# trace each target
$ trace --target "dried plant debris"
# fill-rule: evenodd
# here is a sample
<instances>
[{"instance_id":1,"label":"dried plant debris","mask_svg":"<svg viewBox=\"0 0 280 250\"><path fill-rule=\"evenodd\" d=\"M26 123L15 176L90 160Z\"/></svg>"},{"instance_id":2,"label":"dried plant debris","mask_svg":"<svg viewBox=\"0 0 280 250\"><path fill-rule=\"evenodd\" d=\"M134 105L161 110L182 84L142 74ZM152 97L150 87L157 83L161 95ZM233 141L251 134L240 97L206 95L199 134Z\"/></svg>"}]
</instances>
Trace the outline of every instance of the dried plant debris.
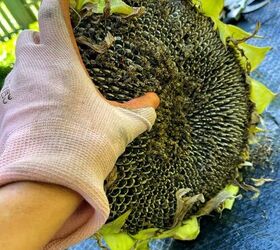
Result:
<instances>
[{"instance_id":1,"label":"dried plant debris","mask_svg":"<svg viewBox=\"0 0 280 250\"><path fill-rule=\"evenodd\" d=\"M236 186L237 185L245 191L247 192L248 191L253 192L253 196L251 196L251 199L256 199L260 196L261 192L259 188L260 187L267 183L273 182L277 180L270 178L266 178L262 177L260 178L252 178L251 177L250 182L254 182L251 184L249 184L244 181L242 181L236 182Z\"/></svg>"},{"instance_id":2,"label":"dried plant debris","mask_svg":"<svg viewBox=\"0 0 280 250\"><path fill-rule=\"evenodd\" d=\"M134 12L118 15L118 10L110 8L109 15L104 16L107 6L105 1L97 7L102 11L85 16L75 29L80 51L87 70L93 81L105 97L110 100L127 101L148 91L154 91L161 97L161 105L157 112L158 116L156 124L151 132L143 134L128 146L125 152L116 163L117 178L106 187L111 212L107 229L116 221L121 221L121 226L113 231L128 232L134 239L145 238L174 237L182 239L194 239L199 232L198 223L195 216L198 212L205 214L220 207L223 202L235 198L239 188L231 186L237 176L238 170L243 163L249 159L248 142L252 135L258 132L256 127L259 115L274 97L273 93L260 83L249 77L249 71L256 68L270 48L258 48L244 43L251 35L238 28L224 24L217 18L223 6L221 1L197 0L127 0L124 4L134 7L142 7L146 10L141 15L129 16ZM107 34L111 34L115 40L101 52L93 48L105 42ZM119 240L126 235L113 235ZM260 99L260 93L265 93L266 98ZM81 36L85 42L80 42ZM226 207L232 207L231 202Z\"/></svg>"},{"instance_id":3,"label":"dried plant debris","mask_svg":"<svg viewBox=\"0 0 280 250\"><path fill-rule=\"evenodd\" d=\"M82 44L87 46L93 50L95 52L102 54L106 52L113 44L115 41L115 39L109 31L103 41L98 44L93 44L90 39L89 39L84 36L82 36L76 37L76 42L77 40L78 44Z\"/></svg>"},{"instance_id":4,"label":"dried plant debris","mask_svg":"<svg viewBox=\"0 0 280 250\"><path fill-rule=\"evenodd\" d=\"M253 164L254 166L258 166L263 168L272 167L271 165L271 161L270 161L273 151L273 145L272 138L270 138L266 136L261 135L258 137L256 137L256 142L255 144L251 146L251 155L250 160Z\"/></svg>"},{"instance_id":5,"label":"dried plant debris","mask_svg":"<svg viewBox=\"0 0 280 250\"><path fill-rule=\"evenodd\" d=\"M257 187L259 187L263 185L268 182L272 182L276 180L275 179L260 177L262 178L251 178L251 180L255 183L253 184Z\"/></svg>"}]
</instances>

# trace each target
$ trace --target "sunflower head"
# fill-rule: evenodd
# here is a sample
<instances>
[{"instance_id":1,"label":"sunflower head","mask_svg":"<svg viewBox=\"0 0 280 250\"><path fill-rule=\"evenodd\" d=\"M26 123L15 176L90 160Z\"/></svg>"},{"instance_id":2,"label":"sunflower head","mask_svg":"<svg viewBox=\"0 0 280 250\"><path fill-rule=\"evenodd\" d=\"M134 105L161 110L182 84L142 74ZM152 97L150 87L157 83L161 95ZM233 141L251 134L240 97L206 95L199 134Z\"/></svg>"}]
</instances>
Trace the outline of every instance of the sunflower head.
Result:
<instances>
[{"instance_id":1,"label":"sunflower head","mask_svg":"<svg viewBox=\"0 0 280 250\"><path fill-rule=\"evenodd\" d=\"M108 178L105 186L111 209L109 221L97 234L105 239L111 249L147 249L149 240L166 238L170 237L182 240L194 240L200 232L198 218L214 210L231 209L239 188L233 184L238 174L239 169L249 157L248 144L258 130L257 126L260 115L276 95L259 82L250 77L250 72L258 67L270 48L259 48L245 43L252 35L234 26L222 23L219 18L223 5L223 1L205 0L160 0L129 0L125 2L118 0L87 0L85 1L74 1L72 6L80 13L80 20L75 29L75 33L83 60L94 82L106 98L119 101L126 101L147 91L156 91L161 99L157 122L150 133L145 133L128 146L126 151L118 160L115 170Z\"/></svg>"}]
</instances>

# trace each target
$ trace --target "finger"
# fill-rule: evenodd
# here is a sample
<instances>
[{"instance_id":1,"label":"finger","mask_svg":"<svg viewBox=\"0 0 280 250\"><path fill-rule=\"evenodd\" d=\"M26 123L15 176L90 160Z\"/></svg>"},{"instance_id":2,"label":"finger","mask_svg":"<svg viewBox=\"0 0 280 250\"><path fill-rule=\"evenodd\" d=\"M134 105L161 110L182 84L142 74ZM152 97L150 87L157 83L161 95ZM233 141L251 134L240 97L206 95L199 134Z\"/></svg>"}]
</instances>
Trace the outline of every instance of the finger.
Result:
<instances>
[{"instance_id":1,"label":"finger","mask_svg":"<svg viewBox=\"0 0 280 250\"><path fill-rule=\"evenodd\" d=\"M115 101L110 101L108 102L114 106L130 109L136 109L140 108L151 107L155 109L158 108L159 104L160 104L160 100L157 94L153 92L149 92L144 95L140 97L136 98L124 103L120 103Z\"/></svg>"},{"instance_id":2,"label":"finger","mask_svg":"<svg viewBox=\"0 0 280 250\"><path fill-rule=\"evenodd\" d=\"M156 118L156 115L155 108L151 107L144 107L146 108L132 109L130 110L132 111L140 117L141 123L139 121L139 119L132 120L131 123L132 127L135 132L134 137L133 139L140 135L142 133L146 131L146 130L150 131L155 122ZM142 124L140 124L143 123L146 125L146 127L143 127Z\"/></svg>"},{"instance_id":3,"label":"finger","mask_svg":"<svg viewBox=\"0 0 280 250\"><path fill-rule=\"evenodd\" d=\"M16 46L16 59L17 61L20 57L24 57L28 55L26 54L29 53L30 49L40 43L40 36L38 32L30 30L23 30L19 35L17 39Z\"/></svg>"},{"instance_id":4,"label":"finger","mask_svg":"<svg viewBox=\"0 0 280 250\"><path fill-rule=\"evenodd\" d=\"M122 131L124 131L120 138L125 138L125 143L124 148L129 143L133 141L134 139L147 130L150 131L156 119L156 113L154 108L153 107L149 107L134 109L129 109L117 107L116 109L119 111L119 115L120 119L125 127Z\"/></svg>"},{"instance_id":5,"label":"finger","mask_svg":"<svg viewBox=\"0 0 280 250\"><path fill-rule=\"evenodd\" d=\"M41 36L42 43L47 44L55 44L60 45L66 41L70 41L69 31L65 21L64 14L69 16L69 1L49 0L43 0L40 7L39 12L39 24ZM61 10L63 6L63 11Z\"/></svg>"},{"instance_id":6,"label":"finger","mask_svg":"<svg viewBox=\"0 0 280 250\"><path fill-rule=\"evenodd\" d=\"M22 49L20 48L25 47L32 45L30 46L34 45L39 44L40 40L40 37L38 32L30 30L23 30L19 35L17 39L16 46L16 48Z\"/></svg>"},{"instance_id":7,"label":"finger","mask_svg":"<svg viewBox=\"0 0 280 250\"><path fill-rule=\"evenodd\" d=\"M125 129L126 133L123 136L123 138L126 138L126 145L132 141L141 134L146 131L150 131L155 122L156 118L156 113L155 109L159 106L160 100L158 96L154 92L150 92L142 96L134 99L125 103L121 103L109 101L112 105L116 106L116 108L119 112L120 120L125 123Z\"/></svg>"},{"instance_id":8,"label":"finger","mask_svg":"<svg viewBox=\"0 0 280 250\"><path fill-rule=\"evenodd\" d=\"M71 53L74 48L75 53L86 73L86 70L81 57L79 51L73 31L72 25L71 24L69 6L69 1L65 0L60 1L58 0L43 0L39 12L39 22L42 44L51 44L57 47L60 46L66 51L68 49Z\"/></svg>"}]
</instances>

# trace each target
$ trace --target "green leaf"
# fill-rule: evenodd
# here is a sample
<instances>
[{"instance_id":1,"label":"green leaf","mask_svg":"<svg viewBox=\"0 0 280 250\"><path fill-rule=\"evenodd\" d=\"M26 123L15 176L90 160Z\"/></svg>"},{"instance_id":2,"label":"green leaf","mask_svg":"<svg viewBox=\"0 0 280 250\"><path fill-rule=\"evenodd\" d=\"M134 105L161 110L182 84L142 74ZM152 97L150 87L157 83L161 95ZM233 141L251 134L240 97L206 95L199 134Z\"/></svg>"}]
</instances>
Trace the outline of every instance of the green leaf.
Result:
<instances>
[{"instance_id":1,"label":"green leaf","mask_svg":"<svg viewBox=\"0 0 280 250\"><path fill-rule=\"evenodd\" d=\"M236 196L237 195L239 191L239 187L235 185L227 185L224 190L228 191L230 193L234 196ZM226 199L228 200L224 201L224 203L223 207L227 209L231 210L235 201L235 199Z\"/></svg>"},{"instance_id":2,"label":"green leaf","mask_svg":"<svg viewBox=\"0 0 280 250\"><path fill-rule=\"evenodd\" d=\"M102 14L104 11L105 6L106 8L106 1L104 0L80 0L74 1L72 0L72 2L71 6L75 6L74 8L79 11L87 4L90 3L94 5L93 12L98 14ZM111 14L117 14L130 15L134 13L135 11L136 10L132 7L126 4L124 1L120 0L111 0L110 5ZM75 3L76 1L76 5Z\"/></svg>"},{"instance_id":3,"label":"green leaf","mask_svg":"<svg viewBox=\"0 0 280 250\"><path fill-rule=\"evenodd\" d=\"M12 38L7 41L0 42L0 67L10 67L15 61L15 45L18 35L16 34L17 35L13 35Z\"/></svg>"},{"instance_id":4,"label":"green leaf","mask_svg":"<svg viewBox=\"0 0 280 250\"><path fill-rule=\"evenodd\" d=\"M226 24L221 21L217 19L216 18L215 22L218 28L220 37L223 43L226 45L226 42L227 38L232 38L235 40L240 40L245 39L253 35L245 31L238 27L231 25Z\"/></svg>"},{"instance_id":5,"label":"green leaf","mask_svg":"<svg viewBox=\"0 0 280 250\"><path fill-rule=\"evenodd\" d=\"M193 0L193 3L196 5L200 6L200 9L201 7L203 13L207 16L214 18L219 18L220 15L223 9L224 5L224 0Z\"/></svg>"},{"instance_id":6,"label":"green leaf","mask_svg":"<svg viewBox=\"0 0 280 250\"><path fill-rule=\"evenodd\" d=\"M255 70L261 63L264 59L266 55L271 49L271 47L259 47L244 43L238 45L239 48L244 51L244 53L247 58L242 57L240 57L241 61L241 65L246 68L247 59L251 65L251 71Z\"/></svg>"},{"instance_id":7,"label":"green leaf","mask_svg":"<svg viewBox=\"0 0 280 250\"><path fill-rule=\"evenodd\" d=\"M99 233L103 235L105 238L105 235L110 234L116 234L120 232L128 217L131 212L131 210L128 211L119 217L115 220L111 222L106 224L100 229Z\"/></svg>"},{"instance_id":8,"label":"green leaf","mask_svg":"<svg viewBox=\"0 0 280 250\"><path fill-rule=\"evenodd\" d=\"M241 40L246 39L252 36L252 34L248 32L247 32L239 27L232 25L229 24L227 25L230 33L231 33L231 37L235 39L236 40ZM261 36L255 35L252 37L257 38L262 38Z\"/></svg>"},{"instance_id":9,"label":"green leaf","mask_svg":"<svg viewBox=\"0 0 280 250\"><path fill-rule=\"evenodd\" d=\"M174 233L173 237L176 239L181 240L192 240L196 239L200 232L200 227L198 223L198 221L196 217L192 217L192 218L182 223L184 224L178 228Z\"/></svg>"},{"instance_id":10,"label":"green leaf","mask_svg":"<svg viewBox=\"0 0 280 250\"><path fill-rule=\"evenodd\" d=\"M215 20L214 21L218 28L220 37L224 45L226 45L226 42L228 37L231 37L231 33L228 27L228 25L217 19Z\"/></svg>"},{"instance_id":11,"label":"green leaf","mask_svg":"<svg viewBox=\"0 0 280 250\"><path fill-rule=\"evenodd\" d=\"M76 9L77 9L77 2L79 1L75 0L70 0L70 7Z\"/></svg>"},{"instance_id":12,"label":"green leaf","mask_svg":"<svg viewBox=\"0 0 280 250\"><path fill-rule=\"evenodd\" d=\"M86 4L90 3L95 4L99 4L97 3L101 1L99 0L70 0L70 6L74 8L78 11L80 11Z\"/></svg>"},{"instance_id":13,"label":"green leaf","mask_svg":"<svg viewBox=\"0 0 280 250\"><path fill-rule=\"evenodd\" d=\"M117 13L115 14L120 14L129 15L133 13L134 11L133 7L130 6L125 3L121 0L111 0L111 6L110 4L111 14ZM99 0L94 11L94 13L102 14L104 11L105 6L106 8L105 0Z\"/></svg>"},{"instance_id":14,"label":"green leaf","mask_svg":"<svg viewBox=\"0 0 280 250\"><path fill-rule=\"evenodd\" d=\"M156 232L160 229L154 228L150 228L148 229L142 230L135 235L131 236L135 239L140 240L150 239L155 236Z\"/></svg>"},{"instance_id":15,"label":"green leaf","mask_svg":"<svg viewBox=\"0 0 280 250\"><path fill-rule=\"evenodd\" d=\"M128 5L122 1L120 0L112 0L111 3L111 13L116 13L121 14L130 15L134 12L134 8Z\"/></svg>"},{"instance_id":16,"label":"green leaf","mask_svg":"<svg viewBox=\"0 0 280 250\"><path fill-rule=\"evenodd\" d=\"M136 245L133 249L138 250L149 250L149 240L145 240L143 241L137 242Z\"/></svg>"},{"instance_id":17,"label":"green leaf","mask_svg":"<svg viewBox=\"0 0 280 250\"><path fill-rule=\"evenodd\" d=\"M29 29L36 31L39 31L39 24L36 20L36 22L34 22L30 24L29 25Z\"/></svg>"},{"instance_id":18,"label":"green leaf","mask_svg":"<svg viewBox=\"0 0 280 250\"><path fill-rule=\"evenodd\" d=\"M268 131L262 128L257 127L254 125L249 128L249 133L255 135L257 133L266 132Z\"/></svg>"},{"instance_id":19,"label":"green leaf","mask_svg":"<svg viewBox=\"0 0 280 250\"><path fill-rule=\"evenodd\" d=\"M109 234L103 235L103 237L105 241L110 248L112 250L131 250L135 244L136 242L137 241L133 239L126 233L118 233L116 234Z\"/></svg>"},{"instance_id":20,"label":"green leaf","mask_svg":"<svg viewBox=\"0 0 280 250\"><path fill-rule=\"evenodd\" d=\"M248 78L250 82L251 89L250 93L251 101L255 103L257 113L260 114L264 112L264 111L267 107L272 101L276 96L277 95L270 90L264 85L258 81L252 78L248 77Z\"/></svg>"},{"instance_id":21,"label":"green leaf","mask_svg":"<svg viewBox=\"0 0 280 250\"><path fill-rule=\"evenodd\" d=\"M172 238L178 239L181 240L194 240L198 235L200 231L200 228L196 217L194 216L189 219L183 222L182 225L180 225L170 230L168 230L159 235L155 237L155 239Z\"/></svg>"}]
</instances>

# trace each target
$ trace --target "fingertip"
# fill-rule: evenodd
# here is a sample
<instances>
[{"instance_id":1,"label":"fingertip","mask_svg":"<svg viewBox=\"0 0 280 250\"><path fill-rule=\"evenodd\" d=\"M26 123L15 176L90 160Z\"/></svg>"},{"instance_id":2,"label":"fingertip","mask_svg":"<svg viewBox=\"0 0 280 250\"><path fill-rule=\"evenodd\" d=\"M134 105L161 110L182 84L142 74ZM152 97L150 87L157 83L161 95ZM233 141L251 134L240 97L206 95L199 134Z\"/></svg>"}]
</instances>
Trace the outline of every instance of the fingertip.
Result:
<instances>
[{"instance_id":1,"label":"fingertip","mask_svg":"<svg viewBox=\"0 0 280 250\"><path fill-rule=\"evenodd\" d=\"M150 103L150 107L154 107L152 108L157 109L159 107L160 103L160 99L158 95L154 92L148 92L143 96L147 98L148 103Z\"/></svg>"},{"instance_id":2,"label":"fingertip","mask_svg":"<svg viewBox=\"0 0 280 250\"><path fill-rule=\"evenodd\" d=\"M41 39L43 44L50 44L55 43L60 46L59 42L64 42L69 40L69 30L66 23L69 20L70 23L69 5L69 1L47 0L43 0L40 7L39 12L39 24L41 35Z\"/></svg>"},{"instance_id":3,"label":"fingertip","mask_svg":"<svg viewBox=\"0 0 280 250\"><path fill-rule=\"evenodd\" d=\"M141 131L141 133L147 130L148 131L150 131L152 128L155 122L157 116L156 113L155 109L152 107L147 107L145 108L133 109L133 112L137 114L139 119L140 116L142 121L145 125L146 125L144 130ZM139 122L136 124L140 125ZM142 128L141 125L140 128Z\"/></svg>"},{"instance_id":4,"label":"fingertip","mask_svg":"<svg viewBox=\"0 0 280 250\"><path fill-rule=\"evenodd\" d=\"M19 61L26 60L26 58L25 58L28 53L33 53L30 51L33 51L34 53L34 49L40 42L40 37L39 32L34 31L30 30L23 30L19 35L16 42L15 51L16 59L15 61L16 65Z\"/></svg>"},{"instance_id":5,"label":"fingertip","mask_svg":"<svg viewBox=\"0 0 280 250\"><path fill-rule=\"evenodd\" d=\"M29 45L38 44L40 40L39 33L35 31L31 30L23 30L19 35L16 43L16 47L19 48L23 47L24 46Z\"/></svg>"},{"instance_id":6,"label":"fingertip","mask_svg":"<svg viewBox=\"0 0 280 250\"><path fill-rule=\"evenodd\" d=\"M110 102L112 105L124 108L135 109L142 108L146 108L151 107L155 109L157 109L160 104L160 99L158 95L154 92L147 92L142 96L138 97L126 102L122 103L114 102Z\"/></svg>"}]
</instances>

